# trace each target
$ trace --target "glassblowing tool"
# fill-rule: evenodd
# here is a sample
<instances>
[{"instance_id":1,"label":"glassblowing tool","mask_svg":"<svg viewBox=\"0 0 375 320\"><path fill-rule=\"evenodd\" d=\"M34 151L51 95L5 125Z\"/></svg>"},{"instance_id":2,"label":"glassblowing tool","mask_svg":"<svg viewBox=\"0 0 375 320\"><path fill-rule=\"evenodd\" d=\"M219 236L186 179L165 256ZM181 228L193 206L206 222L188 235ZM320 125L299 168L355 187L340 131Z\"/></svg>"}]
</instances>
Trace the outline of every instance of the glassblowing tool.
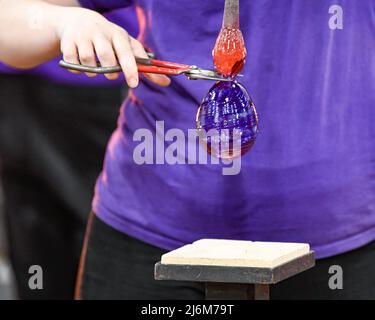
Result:
<instances>
[{"instance_id":1,"label":"glassblowing tool","mask_svg":"<svg viewBox=\"0 0 375 320\"><path fill-rule=\"evenodd\" d=\"M136 57L137 66L139 72L144 73L162 74L172 76L185 75L188 79L193 80L201 79L202 80L225 81L231 81L231 79L223 76L212 70L203 69L193 65L189 65L166 61L163 61L150 58L142 58ZM121 72L122 70L119 65L108 67L102 67L98 62L98 66L94 67L78 64L70 63L62 60L58 63L63 68L90 73L105 74Z\"/></svg>"}]
</instances>

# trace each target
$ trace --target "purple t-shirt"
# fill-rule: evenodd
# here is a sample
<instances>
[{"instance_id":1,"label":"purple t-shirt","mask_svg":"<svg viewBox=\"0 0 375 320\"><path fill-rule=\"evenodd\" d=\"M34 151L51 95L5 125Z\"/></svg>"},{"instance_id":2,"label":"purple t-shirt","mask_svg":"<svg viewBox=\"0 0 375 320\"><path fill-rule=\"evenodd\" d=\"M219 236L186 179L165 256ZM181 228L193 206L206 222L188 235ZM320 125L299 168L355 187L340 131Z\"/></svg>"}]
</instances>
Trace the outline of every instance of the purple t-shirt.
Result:
<instances>
[{"instance_id":1,"label":"purple t-shirt","mask_svg":"<svg viewBox=\"0 0 375 320\"><path fill-rule=\"evenodd\" d=\"M190 81L182 76L173 78L170 88L160 88L144 80L121 108L118 126L109 143L103 171L97 182L93 208L100 219L117 229L141 240L166 249L172 249L200 238L216 238L302 242L310 243L320 259L359 247L375 239L375 40L375 8L373 0L306 0L302 1L282 0L260 0L256 1L241 1L241 26L248 51L247 62L240 81L249 91L258 110L259 120L259 134L253 149L242 158L241 171L236 175L223 175L221 165L213 164L156 164L155 155L156 145L170 145L155 128L157 119L164 121L165 131L174 128L183 130L187 141L187 130L195 127L195 116L198 105L213 83L208 81ZM145 42L161 59L197 65L212 68L211 52L221 25L224 1L183 0L179 1L138 0L139 6L144 10L147 23ZM134 150L142 142L134 141L133 134L140 128L149 129L156 140L153 156L153 164L138 165L133 158ZM82 4L93 9L104 10L128 5L132 1L82 0ZM179 160L186 160L187 155L182 153Z\"/></svg>"},{"instance_id":2,"label":"purple t-shirt","mask_svg":"<svg viewBox=\"0 0 375 320\"><path fill-rule=\"evenodd\" d=\"M9 74L27 74L38 75L51 80L55 82L73 85L99 86L111 86L113 85L126 84L122 73L117 80L109 81L102 75L90 78L83 74L76 75L71 73L57 65L61 57L59 57L32 69L28 70L18 70L3 64L0 61L0 73ZM133 37L137 37L138 33L138 23L134 7L129 7L108 12L105 16L111 21L125 28Z\"/></svg>"}]
</instances>

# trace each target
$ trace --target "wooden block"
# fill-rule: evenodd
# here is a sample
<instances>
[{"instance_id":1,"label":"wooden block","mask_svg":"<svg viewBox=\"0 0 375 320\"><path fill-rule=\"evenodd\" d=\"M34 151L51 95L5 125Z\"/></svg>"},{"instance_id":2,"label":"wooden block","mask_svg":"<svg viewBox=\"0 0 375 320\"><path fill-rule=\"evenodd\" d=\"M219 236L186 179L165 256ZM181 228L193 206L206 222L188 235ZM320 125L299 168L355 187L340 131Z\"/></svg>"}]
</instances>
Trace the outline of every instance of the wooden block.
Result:
<instances>
[{"instance_id":1,"label":"wooden block","mask_svg":"<svg viewBox=\"0 0 375 320\"><path fill-rule=\"evenodd\" d=\"M222 266L247 267L272 268L290 261L309 253L310 249L309 244L303 243L264 242L258 242L235 240L207 239L202 239L191 244L187 245L163 255L161 259L161 264L194 265Z\"/></svg>"},{"instance_id":2,"label":"wooden block","mask_svg":"<svg viewBox=\"0 0 375 320\"><path fill-rule=\"evenodd\" d=\"M155 280L175 280L182 281L205 282L232 283L255 284L274 284L293 276L306 270L312 268L315 264L314 252L310 251L309 253L287 262L272 268L266 267L254 267L232 266L204 265L164 264L159 262L155 264L154 274Z\"/></svg>"}]
</instances>

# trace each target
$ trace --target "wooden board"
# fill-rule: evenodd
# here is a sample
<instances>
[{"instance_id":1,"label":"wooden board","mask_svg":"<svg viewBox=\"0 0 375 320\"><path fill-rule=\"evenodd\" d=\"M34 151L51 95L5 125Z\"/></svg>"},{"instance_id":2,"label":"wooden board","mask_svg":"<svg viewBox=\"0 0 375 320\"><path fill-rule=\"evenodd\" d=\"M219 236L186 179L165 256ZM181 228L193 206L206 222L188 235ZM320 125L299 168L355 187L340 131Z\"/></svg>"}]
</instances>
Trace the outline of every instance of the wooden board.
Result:
<instances>
[{"instance_id":1,"label":"wooden board","mask_svg":"<svg viewBox=\"0 0 375 320\"><path fill-rule=\"evenodd\" d=\"M286 263L309 253L310 249L309 244L303 243L262 242L258 242L234 240L208 239L202 239L193 243L172 251L163 255L161 259L161 264L186 265L226 266L239 267L272 268Z\"/></svg>"},{"instance_id":2,"label":"wooden board","mask_svg":"<svg viewBox=\"0 0 375 320\"><path fill-rule=\"evenodd\" d=\"M155 264L154 276L156 280L177 280L182 281L205 282L230 283L255 284L274 284L311 268L315 265L314 251L310 251L309 253L272 268L262 267L225 266L207 265L192 265L170 264L163 264L159 262Z\"/></svg>"}]
</instances>

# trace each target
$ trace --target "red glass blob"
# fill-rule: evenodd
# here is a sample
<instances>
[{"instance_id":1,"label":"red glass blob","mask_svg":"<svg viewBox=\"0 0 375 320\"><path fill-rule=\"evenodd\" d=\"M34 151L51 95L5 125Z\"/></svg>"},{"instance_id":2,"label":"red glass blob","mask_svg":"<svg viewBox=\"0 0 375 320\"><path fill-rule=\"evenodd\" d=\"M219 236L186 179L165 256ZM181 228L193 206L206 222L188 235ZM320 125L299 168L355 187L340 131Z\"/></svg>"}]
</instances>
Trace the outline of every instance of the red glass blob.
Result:
<instances>
[{"instance_id":1,"label":"red glass blob","mask_svg":"<svg viewBox=\"0 0 375 320\"><path fill-rule=\"evenodd\" d=\"M227 77L235 77L242 69L244 65L246 56L246 50L244 41L242 33L240 29L234 28L223 27L220 32L215 44L213 51L213 60L216 70L221 74Z\"/></svg>"},{"instance_id":2,"label":"red glass blob","mask_svg":"<svg viewBox=\"0 0 375 320\"><path fill-rule=\"evenodd\" d=\"M222 27L218 36L212 53L213 55L213 61L217 72L220 73L226 77L231 77L233 78L240 72L244 65L246 56L246 49L242 33L240 29L239 4L239 0L225 0L224 12L223 17Z\"/></svg>"}]
</instances>

